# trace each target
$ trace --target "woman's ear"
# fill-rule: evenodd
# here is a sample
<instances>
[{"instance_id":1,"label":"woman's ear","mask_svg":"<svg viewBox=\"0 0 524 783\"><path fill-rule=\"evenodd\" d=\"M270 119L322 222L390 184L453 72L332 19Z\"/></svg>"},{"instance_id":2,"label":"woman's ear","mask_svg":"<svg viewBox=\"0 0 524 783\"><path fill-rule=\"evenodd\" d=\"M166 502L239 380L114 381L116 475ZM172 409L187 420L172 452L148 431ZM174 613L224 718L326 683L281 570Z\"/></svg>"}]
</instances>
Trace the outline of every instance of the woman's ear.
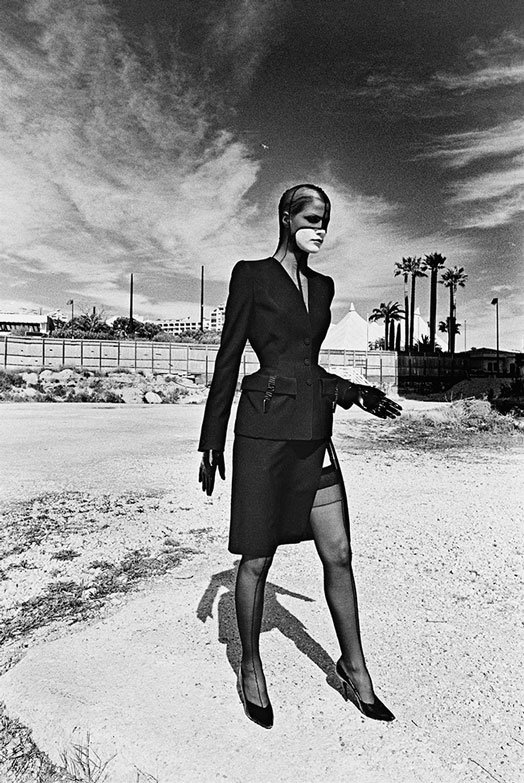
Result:
<instances>
[{"instance_id":1,"label":"woman's ear","mask_svg":"<svg viewBox=\"0 0 524 783\"><path fill-rule=\"evenodd\" d=\"M290 217L289 212L285 211L284 211L282 215L282 224L287 227L289 227L290 223Z\"/></svg>"}]
</instances>

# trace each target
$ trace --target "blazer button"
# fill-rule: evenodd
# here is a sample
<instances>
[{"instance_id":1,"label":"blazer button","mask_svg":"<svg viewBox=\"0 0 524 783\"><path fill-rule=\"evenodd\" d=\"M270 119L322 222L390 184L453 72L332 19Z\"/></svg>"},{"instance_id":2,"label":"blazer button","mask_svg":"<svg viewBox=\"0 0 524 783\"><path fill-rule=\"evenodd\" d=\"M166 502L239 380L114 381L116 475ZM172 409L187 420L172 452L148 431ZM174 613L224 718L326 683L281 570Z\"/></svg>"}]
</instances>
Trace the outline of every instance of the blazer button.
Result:
<instances>
[{"instance_id":1,"label":"blazer button","mask_svg":"<svg viewBox=\"0 0 524 783\"><path fill-rule=\"evenodd\" d=\"M311 341L312 340L308 337L305 337L304 340L304 344L306 345L310 345Z\"/></svg>"},{"instance_id":2,"label":"blazer button","mask_svg":"<svg viewBox=\"0 0 524 783\"><path fill-rule=\"evenodd\" d=\"M306 384L309 386L313 385L312 384L312 379L308 379L310 378L306 379Z\"/></svg>"},{"instance_id":3,"label":"blazer button","mask_svg":"<svg viewBox=\"0 0 524 783\"><path fill-rule=\"evenodd\" d=\"M310 360L306 358L305 360L304 358L304 364L307 366L311 365L310 364Z\"/></svg>"}]
</instances>

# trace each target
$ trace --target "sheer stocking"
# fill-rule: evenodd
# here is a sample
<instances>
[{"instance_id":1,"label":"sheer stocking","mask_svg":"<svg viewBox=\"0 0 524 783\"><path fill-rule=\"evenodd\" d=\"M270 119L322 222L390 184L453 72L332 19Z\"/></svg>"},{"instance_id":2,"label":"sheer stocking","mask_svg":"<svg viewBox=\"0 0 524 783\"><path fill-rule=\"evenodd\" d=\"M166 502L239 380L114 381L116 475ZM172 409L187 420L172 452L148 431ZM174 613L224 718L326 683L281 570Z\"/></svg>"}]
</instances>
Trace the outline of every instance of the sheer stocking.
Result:
<instances>
[{"instance_id":1,"label":"sheer stocking","mask_svg":"<svg viewBox=\"0 0 524 783\"><path fill-rule=\"evenodd\" d=\"M250 702L265 708L268 704L266 684L259 651L259 639L261 627L264 603L264 592L267 575L273 559L272 555L265 557L257 557L243 556L239 565L237 575L235 597L236 612L240 638L242 646L242 658L241 662L242 678L246 697Z\"/></svg>"},{"instance_id":2,"label":"sheer stocking","mask_svg":"<svg viewBox=\"0 0 524 783\"><path fill-rule=\"evenodd\" d=\"M354 684L362 700L369 703L374 701L373 685L366 666L361 640L356 588L352 567L352 556L349 537L349 526L345 516L345 511L340 508L340 504L336 503L328 507L323 507L321 519L313 509L311 520L316 547L322 562L324 571L324 586L326 598L334 624L342 655L342 666Z\"/></svg>"}]
</instances>

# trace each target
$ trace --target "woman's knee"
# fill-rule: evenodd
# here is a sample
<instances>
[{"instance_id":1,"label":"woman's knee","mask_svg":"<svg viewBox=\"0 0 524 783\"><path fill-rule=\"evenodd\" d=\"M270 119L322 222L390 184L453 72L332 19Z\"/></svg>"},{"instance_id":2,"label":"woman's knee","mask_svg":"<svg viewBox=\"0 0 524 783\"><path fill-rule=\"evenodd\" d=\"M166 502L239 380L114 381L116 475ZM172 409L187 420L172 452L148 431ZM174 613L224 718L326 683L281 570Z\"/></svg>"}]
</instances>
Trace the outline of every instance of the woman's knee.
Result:
<instances>
[{"instance_id":1,"label":"woman's knee","mask_svg":"<svg viewBox=\"0 0 524 783\"><path fill-rule=\"evenodd\" d=\"M263 576L267 573L272 562L273 556L259 557L254 557L243 555L239 567L245 574L257 579Z\"/></svg>"},{"instance_id":2,"label":"woman's knee","mask_svg":"<svg viewBox=\"0 0 524 783\"><path fill-rule=\"evenodd\" d=\"M320 550L320 556L324 565L328 567L340 567L342 568L351 566L352 554L349 542L345 537L335 542L331 542Z\"/></svg>"}]
</instances>

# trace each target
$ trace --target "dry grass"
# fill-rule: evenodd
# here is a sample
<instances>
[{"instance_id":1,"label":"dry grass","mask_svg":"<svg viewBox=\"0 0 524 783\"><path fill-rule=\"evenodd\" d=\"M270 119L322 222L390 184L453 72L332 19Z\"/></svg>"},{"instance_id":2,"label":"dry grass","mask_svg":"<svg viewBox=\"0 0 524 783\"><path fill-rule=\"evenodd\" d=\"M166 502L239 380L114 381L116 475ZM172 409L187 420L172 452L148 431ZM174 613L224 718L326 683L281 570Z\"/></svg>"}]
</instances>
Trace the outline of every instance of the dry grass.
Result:
<instances>
[{"instance_id":1,"label":"dry grass","mask_svg":"<svg viewBox=\"0 0 524 783\"><path fill-rule=\"evenodd\" d=\"M58 768L50 762L47 756L38 749L32 740L30 731L15 719L9 717L6 713L4 707L0 703L0 780L4 783L71 783L76 780L64 770Z\"/></svg>"},{"instance_id":2,"label":"dry grass","mask_svg":"<svg viewBox=\"0 0 524 783\"><path fill-rule=\"evenodd\" d=\"M77 492L48 493L26 502L12 503L6 507L0 533L0 579L18 582L21 574L43 575L37 558L44 553L57 565L50 582L44 578L37 594L22 601L4 600L0 630L0 652L3 656L0 672L10 668L39 632L59 629L59 622L71 623L96 617L107 602L118 601L126 593L137 588L145 579L167 573L196 551L170 535L151 537L151 548L133 548L114 558L114 537L119 535L123 521L142 520L143 535L152 530L145 523L146 519L156 519L161 501L155 493L93 496ZM99 759L89 739L73 744L62 759L63 769L56 766L34 744L29 730L8 715L0 703L0 783L110 783L110 760ZM107 537L109 557L95 559L86 552L85 545L103 534ZM156 783L155 776L137 769L130 783ZM77 578L69 578L66 571L76 567ZM75 547L70 544L70 535L79 537ZM168 504L164 513L172 513L172 507Z\"/></svg>"},{"instance_id":3,"label":"dry grass","mask_svg":"<svg viewBox=\"0 0 524 783\"><path fill-rule=\"evenodd\" d=\"M481 447L498 448L506 447L524 442L524 431L520 420L511 415L503 415L492 409L488 402L473 399L459 401L446 407L422 413L408 412L402 415L399 419L386 423L381 431L380 442L403 447L427 450L436 449Z\"/></svg>"},{"instance_id":4,"label":"dry grass","mask_svg":"<svg viewBox=\"0 0 524 783\"><path fill-rule=\"evenodd\" d=\"M131 551L120 563L96 562L91 566L100 570L89 585L72 581L60 581L49 584L42 593L13 607L13 615L5 620L0 631L0 644L30 633L58 620L83 620L93 616L107 598L116 593L124 593L130 591L141 581L152 576L162 575L179 565L183 558L195 552L188 548L174 547L173 550L153 555L146 549Z\"/></svg>"}]
</instances>

